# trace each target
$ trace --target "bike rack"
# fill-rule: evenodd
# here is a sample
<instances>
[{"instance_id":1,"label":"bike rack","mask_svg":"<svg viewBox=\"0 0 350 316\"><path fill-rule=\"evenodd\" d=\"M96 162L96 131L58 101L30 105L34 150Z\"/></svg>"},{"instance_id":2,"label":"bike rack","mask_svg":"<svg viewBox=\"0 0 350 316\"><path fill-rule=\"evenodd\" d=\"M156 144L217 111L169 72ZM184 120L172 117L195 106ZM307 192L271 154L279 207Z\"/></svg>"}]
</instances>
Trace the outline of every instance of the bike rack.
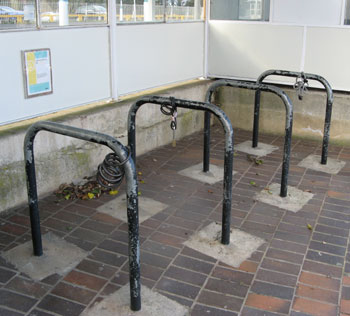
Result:
<instances>
[{"instance_id":1,"label":"bike rack","mask_svg":"<svg viewBox=\"0 0 350 316\"><path fill-rule=\"evenodd\" d=\"M126 177L127 210L129 234L129 244L130 298L131 301L130 306L131 310L137 311L141 309L140 280L140 257L139 228L138 205L138 189L135 165L132 159L128 159L128 150L116 139L108 135L52 122L41 121L32 125L28 130L25 136L24 145L25 170L27 179L28 201L30 212L31 229L33 246L35 256L39 256L43 255L42 243L38 202L34 155L34 139L37 133L42 130L75 138L107 146L119 157L123 160L127 160L123 166Z\"/></svg>"},{"instance_id":2,"label":"bike rack","mask_svg":"<svg viewBox=\"0 0 350 316\"><path fill-rule=\"evenodd\" d=\"M224 86L248 89L250 90L265 91L274 93L280 97L284 103L286 111L285 130L284 153L283 159L281 183L280 194L281 197L287 197L287 186L289 169L290 153L293 118L293 107L288 95L284 91L277 87L263 84L252 83L234 80L218 80L209 86L206 95L206 102L211 102L212 95L217 88ZM205 112L204 125L204 141L203 164L203 172L209 172L210 139L210 113Z\"/></svg>"},{"instance_id":3,"label":"bike rack","mask_svg":"<svg viewBox=\"0 0 350 316\"><path fill-rule=\"evenodd\" d=\"M145 96L136 101L131 107L128 114L128 143L133 160L136 164L136 119L136 114L139 108L146 103L157 104L163 106L184 108L196 110L208 111L216 116L220 120L225 132L225 149L224 166L223 203L222 226L221 244L228 245L230 241L230 229L231 211L232 189L233 155L233 131L231 123L229 119L221 109L212 104L196 101L192 101L180 99L176 99L171 97L149 96Z\"/></svg>"},{"instance_id":4,"label":"bike rack","mask_svg":"<svg viewBox=\"0 0 350 316\"><path fill-rule=\"evenodd\" d=\"M308 73L287 71L283 70L276 70L272 69L264 72L259 76L256 82L257 84L261 84L263 80L267 77L271 75L276 75L280 76L300 78L302 76L306 79L314 80L319 82L323 85L325 89L327 94L326 109L323 140L321 159L321 164L327 164L328 151L329 137L332 110L333 100L333 92L330 85L326 79L318 75ZM261 91L257 90L255 93L254 123L253 130L253 147L257 147L258 139L259 121L260 103L260 99Z\"/></svg>"}]
</instances>

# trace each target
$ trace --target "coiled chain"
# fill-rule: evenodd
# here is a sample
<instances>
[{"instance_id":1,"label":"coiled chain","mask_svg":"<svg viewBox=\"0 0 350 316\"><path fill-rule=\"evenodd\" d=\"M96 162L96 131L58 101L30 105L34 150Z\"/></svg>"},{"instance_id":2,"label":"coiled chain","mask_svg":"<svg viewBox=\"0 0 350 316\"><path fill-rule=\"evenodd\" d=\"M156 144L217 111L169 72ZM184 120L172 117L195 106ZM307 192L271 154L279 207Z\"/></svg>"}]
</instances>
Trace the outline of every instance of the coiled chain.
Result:
<instances>
[{"instance_id":1,"label":"coiled chain","mask_svg":"<svg viewBox=\"0 0 350 316\"><path fill-rule=\"evenodd\" d=\"M302 100L304 95L307 90L308 86L309 88L308 80L307 80L305 75L304 72L301 72L300 76L297 77L294 86L293 86L297 93L299 100Z\"/></svg>"},{"instance_id":2,"label":"coiled chain","mask_svg":"<svg viewBox=\"0 0 350 316\"><path fill-rule=\"evenodd\" d=\"M130 156L130 149L127 158L122 162L119 157L114 153L107 154L104 160L98 167L96 178L97 182L102 186L106 188L118 188L122 182L124 175L124 170L123 166L128 160Z\"/></svg>"}]
</instances>

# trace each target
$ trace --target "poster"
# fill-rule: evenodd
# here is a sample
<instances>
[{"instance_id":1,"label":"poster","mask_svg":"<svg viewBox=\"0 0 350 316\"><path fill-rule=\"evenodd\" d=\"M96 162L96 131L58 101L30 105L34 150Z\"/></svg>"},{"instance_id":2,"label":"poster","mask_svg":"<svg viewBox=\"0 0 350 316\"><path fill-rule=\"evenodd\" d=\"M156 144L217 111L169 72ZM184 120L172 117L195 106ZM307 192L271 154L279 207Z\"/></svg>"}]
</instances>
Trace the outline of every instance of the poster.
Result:
<instances>
[{"instance_id":1,"label":"poster","mask_svg":"<svg viewBox=\"0 0 350 316\"><path fill-rule=\"evenodd\" d=\"M50 49L38 49L32 50L22 51L22 57L24 69L25 95L26 98L34 97L35 96L49 94L53 92L52 83L52 79L51 58Z\"/></svg>"}]
</instances>

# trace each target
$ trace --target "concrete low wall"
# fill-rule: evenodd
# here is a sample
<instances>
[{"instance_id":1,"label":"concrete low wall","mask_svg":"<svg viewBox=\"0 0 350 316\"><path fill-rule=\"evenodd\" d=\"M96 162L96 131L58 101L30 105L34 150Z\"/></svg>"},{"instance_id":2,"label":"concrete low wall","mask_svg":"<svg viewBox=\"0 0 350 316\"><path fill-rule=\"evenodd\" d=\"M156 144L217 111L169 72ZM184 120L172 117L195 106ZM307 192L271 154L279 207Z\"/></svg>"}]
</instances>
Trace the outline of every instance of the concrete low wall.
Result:
<instances>
[{"instance_id":1,"label":"concrete low wall","mask_svg":"<svg viewBox=\"0 0 350 316\"><path fill-rule=\"evenodd\" d=\"M58 188L60 184L79 180L94 173L98 164L102 161L108 151L106 147L42 131L38 135L35 140L35 151L38 191L41 196ZM23 141L26 130L34 120L23 122L19 127L15 125L0 128L0 212L19 206L27 202L27 196L23 156ZM75 127L93 130L111 135L119 139L125 145L127 141L127 117L130 106L138 96L114 103L102 104L62 114L52 115L35 120L51 120ZM303 101L299 101L294 90L287 87L281 87L290 95L294 108L293 137L301 137L322 141L326 99L325 92L317 90L309 91L304 97ZM145 105L137 112L137 155L141 154L172 141L172 132L170 128L170 117L161 114L158 105ZM232 121L233 127L248 130L252 130L254 98L254 91L227 87L219 89L215 96L216 102L221 105ZM331 143L338 143L350 146L350 98L348 94L335 93L330 136ZM262 93L261 104L260 133L284 134L285 110L282 101L272 93ZM190 84L180 85L152 93L156 95L172 96L185 99L203 101L210 81L196 81ZM179 109L177 139L203 129L203 112Z\"/></svg>"},{"instance_id":2,"label":"concrete low wall","mask_svg":"<svg viewBox=\"0 0 350 316\"><path fill-rule=\"evenodd\" d=\"M314 89L307 91L302 101L298 100L297 94L292 88L284 86L280 86L288 95L292 102L294 111L293 130L293 137L300 137L309 139L322 141L324 126L326 103L326 92L321 90ZM255 91L228 87L223 87L218 90L215 96L216 104L220 104L231 120L233 127L248 130L252 130L253 122L254 100ZM260 133L280 134L284 134L285 129L285 110L283 102L279 97L272 93L262 92L261 97L260 120ZM340 93L334 92L334 98L330 134L330 143L336 143L344 145L350 145L350 95L347 93Z\"/></svg>"},{"instance_id":3,"label":"concrete low wall","mask_svg":"<svg viewBox=\"0 0 350 316\"><path fill-rule=\"evenodd\" d=\"M39 196L57 189L60 184L75 181L91 175L95 172L97 165L101 163L109 149L104 146L94 144L67 137L42 131L36 136L34 145L38 190ZM19 127L11 125L0 129L0 212L19 206L27 202L27 196L23 156L23 141L27 128L34 120L23 122ZM70 113L43 117L35 120L51 120L67 125L96 131L112 135L124 144L127 144L127 117L130 106L136 100L137 96L116 103L104 104L86 109L74 111ZM136 120L137 130L137 155L141 154L172 141L172 132L170 128L170 117L162 115L157 105L145 105L138 111ZM151 92L155 95L172 96L185 99L203 101L205 97L205 93L208 86L208 81L196 81L196 82L184 85L180 85L164 90ZM178 128L176 132L177 139L193 133L203 128L203 112L178 109Z\"/></svg>"}]
</instances>

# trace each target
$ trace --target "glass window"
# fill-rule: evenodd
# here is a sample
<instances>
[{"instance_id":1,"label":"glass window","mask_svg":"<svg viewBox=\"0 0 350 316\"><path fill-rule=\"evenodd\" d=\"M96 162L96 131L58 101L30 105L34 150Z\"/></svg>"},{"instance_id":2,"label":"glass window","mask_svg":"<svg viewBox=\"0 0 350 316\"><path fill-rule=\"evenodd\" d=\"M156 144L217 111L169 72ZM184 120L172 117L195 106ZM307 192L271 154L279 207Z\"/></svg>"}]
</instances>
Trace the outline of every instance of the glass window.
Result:
<instances>
[{"instance_id":1,"label":"glass window","mask_svg":"<svg viewBox=\"0 0 350 316\"><path fill-rule=\"evenodd\" d=\"M211 20L237 20L260 21L269 21L270 0L211 0L210 15Z\"/></svg>"},{"instance_id":2,"label":"glass window","mask_svg":"<svg viewBox=\"0 0 350 316\"><path fill-rule=\"evenodd\" d=\"M203 0L167 0L166 13L166 17L167 21L183 21L204 20L204 11Z\"/></svg>"},{"instance_id":3,"label":"glass window","mask_svg":"<svg viewBox=\"0 0 350 316\"><path fill-rule=\"evenodd\" d=\"M154 22L173 21L203 20L204 13L203 4L203 0L116 0L117 6L117 21L120 23Z\"/></svg>"},{"instance_id":4,"label":"glass window","mask_svg":"<svg viewBox=\"0 0 350 316\"><path fill-rule=\"evenodd\" d=\"M22 28L35 27L36 23L35 4L35 0L26 1L20 0L0 0L0 29Z\"/></svg>"},{"instance_id":5,"label":"glass window","mask_svg":"<svg viewBox=\"0 0 350 316\"><path fill-rule=\"evenodd\" d=\"M348 0L346 2L346 8L344 18L344 24L346 25L350 25L350 1Z\"/></svg>"},{"instance_id":6,"label":"glass window","mask_svg":"<svg viewBox=\"0 0 350 316\"><path fill-rule=\"evenodd\" d=\"M122 23L152 22L159 22L164 21L164 0L116 0L117 22Z\"/></svg>"},{"instance_id":7,"label":"glass window","mask_svg":"<svg viewBox=\"0 0 350 316\"><path fill-rule=\"evenodd\" d=\"M107 24L107 0L44 0L40 0L40 15L41 25L50 27L51 26L65 26L72 25L95 24Z\"/></svg>"}]
</instances>

